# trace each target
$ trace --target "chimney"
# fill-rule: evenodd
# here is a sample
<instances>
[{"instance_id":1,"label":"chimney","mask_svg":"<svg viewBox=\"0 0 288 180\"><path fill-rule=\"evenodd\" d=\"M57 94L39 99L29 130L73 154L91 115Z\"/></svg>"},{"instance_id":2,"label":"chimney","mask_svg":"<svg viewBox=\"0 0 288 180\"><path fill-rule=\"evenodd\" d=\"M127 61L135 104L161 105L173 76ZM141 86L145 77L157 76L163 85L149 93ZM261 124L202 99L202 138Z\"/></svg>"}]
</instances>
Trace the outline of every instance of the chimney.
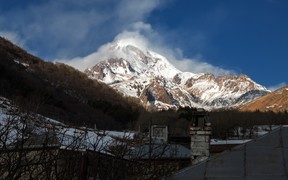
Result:
<instances>
[{"instance_id":1,"label":"chimney","mask_svg":"<svg viewBox=\"0 0 288 180\"><path fill-rule=\"evenodd\" d=\"M210 153L210 144L211 128L211 124L209 120L208 113L202 109L198 109L197 112L194 113L192 121L192 124L190 128L191 141L192 159L192 164L196 164L207 159L209 157Z\"/></svg>"}]
</instances>

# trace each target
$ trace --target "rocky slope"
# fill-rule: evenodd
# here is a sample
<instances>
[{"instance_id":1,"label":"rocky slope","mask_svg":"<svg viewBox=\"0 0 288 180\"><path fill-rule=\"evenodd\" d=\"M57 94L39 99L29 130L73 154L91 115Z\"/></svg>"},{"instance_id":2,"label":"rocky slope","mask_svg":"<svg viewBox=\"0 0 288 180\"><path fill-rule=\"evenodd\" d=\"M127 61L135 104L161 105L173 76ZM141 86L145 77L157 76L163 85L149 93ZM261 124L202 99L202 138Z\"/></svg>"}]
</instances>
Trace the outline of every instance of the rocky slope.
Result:
<instances>
[{"instance_id":1,"label":"rocky slope","mask_svg":"<svg viewBox=\"0 0 288 180\"><path fill-rule=\"evenodd\" d=\"M286 87L281 88L266 95L256 100L245 105L240 108L241 111L258 111L258 110L263 112L268 111L279 112L283 112L288 111L288 86L284 86Z\"/></svg>"},{"instance_id":2,"label":"rocky slope","mask_svg":"<svg viewBox=\"0 0 288 180\"><path fill-rule=\"evenodd\" d=\"M260 97L264 95L268 92L267 89L251 80L250 78L245 75L241 75L237 76L233 75L224 75L217 77L211 74L204 74L196 76L190 78L184 83L184 87L190 94L196 96L194 97L199 97L201 104L208 108L211 107L216 108L220 108L239 105L240 104L244 104L250 101Z\"/></svg>"},{"instance_id":3,"label":"rocky slope","mask_svg":"<svg viewBox=\"0 0 288 180\"><path fill-rule=\"evenodd\" d=\"M165 57L157 53L147 49L139 47L123 40L119 40L110 44L106 51L109 55L94 66L85 70L85 72L90 78L99 80L109 85L125 95L139 98L144 106L159 110L166 109L176 109L180 107L191 107L211 109L224 108L228 108L244 104L264 95L269 92L266 88L256 83L248 77L244 75L237 76L233 75L224 75L217 77L211 74L196 74L189 72L182 72L174 67ZM95 62L99 61L98 58Z\"/></svg>"}]
</instances>

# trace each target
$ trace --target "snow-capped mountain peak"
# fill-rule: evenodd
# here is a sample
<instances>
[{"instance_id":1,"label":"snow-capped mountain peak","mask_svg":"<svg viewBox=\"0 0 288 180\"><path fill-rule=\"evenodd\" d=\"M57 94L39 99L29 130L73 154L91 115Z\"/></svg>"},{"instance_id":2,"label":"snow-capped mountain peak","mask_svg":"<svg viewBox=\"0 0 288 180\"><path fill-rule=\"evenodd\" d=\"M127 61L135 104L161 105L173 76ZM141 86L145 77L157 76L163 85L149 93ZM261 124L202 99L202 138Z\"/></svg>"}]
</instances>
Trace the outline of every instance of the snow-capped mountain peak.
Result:
<instances>
[{"instance_id":1,"label":"snow-capped mountain peak","mask_svg":"<svg viewBox=\"0 0 288 180\"><path fill-rule=\"evenodd\" d=\"M117 82L121 82L132 78L155 77L162 76L166 78L172 79L176 74L181 72L168 62L168 60L163 56L154 52L144 48L142 49L130 44L126 41L117 41L111 44L109 48L109 53L111 58L105 60L97 64L93 67L86 70L89 76L97 79L109 84Z\"/></svg>"},{"instance_id":2,"label":"snow-capped mountain peak","mask_svg":"<svg viewBox=\"0 0 288 180\"><path fill-rule=\"evenodd\" d=\"M193 107L203 107L207 109L218 108L225 108L248 102L269 92L266 88L256 83L245 75L224 75L216 77L212 74L195 74L191 72L182 72L173 66L166 57L148 49L141 44L138 44L131 39L124 40L118 40L114 42L106 49L108 56L94 66L85 70L89 77L99 80L110 85L115 89L127 96L131 96L139 98L142 102L144 106L149 106L155 109L175 109L186 106ZM249 96L244 95L250 92ZM97 63L99 60L95 60Z\"/></svg>"}]
</instances>

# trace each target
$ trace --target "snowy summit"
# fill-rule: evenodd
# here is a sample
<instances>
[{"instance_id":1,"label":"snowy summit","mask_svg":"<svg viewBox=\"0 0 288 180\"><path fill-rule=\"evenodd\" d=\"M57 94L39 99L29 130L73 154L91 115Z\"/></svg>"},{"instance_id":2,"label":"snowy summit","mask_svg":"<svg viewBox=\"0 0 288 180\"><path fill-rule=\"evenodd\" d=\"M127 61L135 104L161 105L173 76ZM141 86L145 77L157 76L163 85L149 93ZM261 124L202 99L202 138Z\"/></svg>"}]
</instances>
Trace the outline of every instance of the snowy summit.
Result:
<instances>
[{"instance_id":1,"label":"snowy summit","mask_svg":"<svg viewBox=\"0 0 288 180\"><path fill-rule=\"evenodd\" d=\"M148 49L140 44L138 44L131 39L126 39L122 40L117 40L102 48L106 55L101 57L95 55L95 65L85 70L85 73L91 78L96 79L105 83L127 96L132 96L140 99L142 103L145 107L151 107L156 110L169 109L177 109L180 107L192 107L209 109L226 108L239 105L244 104L264 95L269 92L266 88L256 83L245 75L235 76L237 75L223 75L216 77L211 74L196 74L192 72L182 72L173 66L166 57Z\"/></svg>"}]
</instances>

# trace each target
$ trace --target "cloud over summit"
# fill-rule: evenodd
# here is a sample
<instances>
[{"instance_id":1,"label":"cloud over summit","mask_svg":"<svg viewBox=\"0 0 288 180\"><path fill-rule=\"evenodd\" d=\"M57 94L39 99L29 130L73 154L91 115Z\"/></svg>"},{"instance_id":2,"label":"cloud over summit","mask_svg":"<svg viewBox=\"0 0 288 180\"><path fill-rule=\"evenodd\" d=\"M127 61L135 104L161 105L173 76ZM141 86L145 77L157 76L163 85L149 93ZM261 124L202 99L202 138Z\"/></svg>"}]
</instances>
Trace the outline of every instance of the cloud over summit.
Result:
<instances>
[{"instance_id":1,"label":"cloud over summit","mask_svg":"<svg viewBox=\"0 0 288 180\"><path fill-rule=\"evenodd\" d=\"M118 40L129 38L131 42L137 45L154 51L168 58L169 61L182 71L190 71L195 73L204 72L208 72L216 74L230 73L230 71L212 65L207 63L201 58L186 58L182 53L181 49L171 46L166 42L167 38L153 29L152 25L146 22L152 11L165 5L170 1L158 0L121 0L117 1L113 0L48 0L36 2L32 4L27 3L24 7L18 7L0 11L0 15L6 18L0 18L0 33L14 42L23 46L37 55L47 60L58 60L68 63L81 70L94 65L101 59L106 56L105 47Z\"/></svg>"},{"instance_id":2,"label":"cloud over summit","mask_svg":"<svg viewBox=\"0 0 288 180\"><path fill-rule=\"evenodd\" d=\"M225 73L233 73L232 71L226 70L212 65L202 61L198 59L192 59L184 58L180 49L173 49L166 45L162 37L156 32L152 29L151 25L141 22L137 22L130 26L130 30L125 30L117 35L112 42L107 43L103 45L95 52L87 56L75 58L71 60L61 60L64 62L82 71L93 66L104 59L106 59L121 56L117 54L110 50L110 47L119 42L124 42L128 45L133 45L143 50L151 50L164 56L177 68L182 71L186 71L196 73L212 73L218 75Z\"/></svg>"},{"instance_id":3,"label":"cloud over summit","mask_svg":"<svg viewBox=\"0 0 288 180\"><path fill-rule=\"evenodd\" d=\"M28 48L33 49L38 49L37 52L41 57L50 59L59 58L71 58L80 55L84 55L89 53L102 44L110 40L120 32L127 28L130 24L143 19L153 10L159 6L161 2L160 0L135 0L131 1L127 0L77 0L48 0L46 1L41 1L30 4L24 6L0 11L0 32L7 32L15 34L20 38L24 39ZM132 7L133 3L136 6Z\"/></svg>"}]
</instances>

